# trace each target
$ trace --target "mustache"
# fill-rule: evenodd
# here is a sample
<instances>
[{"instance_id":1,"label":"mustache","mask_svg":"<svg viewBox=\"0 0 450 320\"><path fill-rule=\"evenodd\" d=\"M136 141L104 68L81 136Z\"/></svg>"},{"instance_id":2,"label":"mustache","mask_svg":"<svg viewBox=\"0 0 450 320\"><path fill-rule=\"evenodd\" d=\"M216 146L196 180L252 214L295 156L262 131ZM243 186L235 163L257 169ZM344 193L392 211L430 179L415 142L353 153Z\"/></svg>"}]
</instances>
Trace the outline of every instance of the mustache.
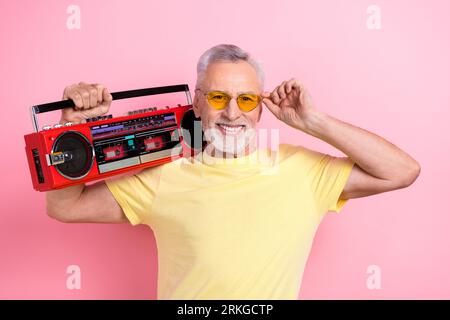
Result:
<instances>
[{"instance_id":1,"label":"mustache","mask_svg":"<svg viewBox=\"0 0 450 320\"><path fill-rule=\"evenodd\" d=\"M238 122L232 122L225 120L219 120L214 122L216 123L214 124L219 124L233 126L243 126L248 127L249 125L248 123Z\"/></svg>"}]
</instances>

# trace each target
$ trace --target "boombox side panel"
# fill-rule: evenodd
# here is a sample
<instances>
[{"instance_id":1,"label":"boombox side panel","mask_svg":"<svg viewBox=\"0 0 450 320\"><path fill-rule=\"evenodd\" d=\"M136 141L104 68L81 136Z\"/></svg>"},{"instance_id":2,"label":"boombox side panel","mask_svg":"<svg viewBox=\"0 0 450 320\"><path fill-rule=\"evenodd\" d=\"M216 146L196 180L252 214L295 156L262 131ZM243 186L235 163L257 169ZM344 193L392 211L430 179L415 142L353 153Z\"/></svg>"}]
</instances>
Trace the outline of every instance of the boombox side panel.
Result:
<instances>
[{"instance_id":1,"label":"boombox side panel","mask_svg":"<svg viewBox=\"0 0 450 320\"><path fill-rule=\"evenodd\" d=\"M33 133L24 136L25 142L25 149L33 187L35 190L42 191L50 190L53 183L53 178L50 172L45 156L47 152L45 145L43 142L43 136L39 133Z\"/></svg>"}]
</instances>

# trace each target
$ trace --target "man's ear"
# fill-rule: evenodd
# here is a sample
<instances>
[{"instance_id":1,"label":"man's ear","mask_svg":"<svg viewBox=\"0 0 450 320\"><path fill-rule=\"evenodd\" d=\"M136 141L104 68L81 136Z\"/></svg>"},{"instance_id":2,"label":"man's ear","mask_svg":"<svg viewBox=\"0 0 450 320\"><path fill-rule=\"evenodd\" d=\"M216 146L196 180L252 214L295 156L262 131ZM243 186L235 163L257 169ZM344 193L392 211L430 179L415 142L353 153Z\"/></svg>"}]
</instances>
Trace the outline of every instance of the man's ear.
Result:
<instances>
[{"instance_id":1,"label":"man's ear","mask_svg":"<svg viewBox=\"0 0 450 320\"><path fill-rule=\"evenodd\" d=\"M193 105L193 110L196 118L199 118L200 116L200 112L198 104L198 100L199 100L198 96L195 92L194 96Z\"/></svg>"},{"instance_id":2,"label":"man's ear","mask_svg":"<svg viewBox=\"0 0 450 320\"><path fill-rule=\"evenodd\" d=\"M261 121L260 120L263 109L262 104L261 105L258 115L257 122Z\"/></svg>"}]
</instances>

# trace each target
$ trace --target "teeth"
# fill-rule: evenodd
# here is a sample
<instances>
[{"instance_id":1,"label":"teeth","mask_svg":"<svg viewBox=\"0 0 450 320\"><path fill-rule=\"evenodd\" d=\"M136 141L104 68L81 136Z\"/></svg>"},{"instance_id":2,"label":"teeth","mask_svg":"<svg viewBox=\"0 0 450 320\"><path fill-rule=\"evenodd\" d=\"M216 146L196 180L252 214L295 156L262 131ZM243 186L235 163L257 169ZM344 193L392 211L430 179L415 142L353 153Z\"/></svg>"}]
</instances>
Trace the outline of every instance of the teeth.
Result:
<instances>
[{"instance_id":1,"label":"teeth","mask_svg":"<svg viewBox=\"0 0 450 320\"><path fill-rule=\"evenodd\" d=\"M243 126L239 125L240 126L230 126L222 124L219 124L219 126L226 130L228 132L233 133L237 132L242 129Z\"/></svg>"}]
</instances>

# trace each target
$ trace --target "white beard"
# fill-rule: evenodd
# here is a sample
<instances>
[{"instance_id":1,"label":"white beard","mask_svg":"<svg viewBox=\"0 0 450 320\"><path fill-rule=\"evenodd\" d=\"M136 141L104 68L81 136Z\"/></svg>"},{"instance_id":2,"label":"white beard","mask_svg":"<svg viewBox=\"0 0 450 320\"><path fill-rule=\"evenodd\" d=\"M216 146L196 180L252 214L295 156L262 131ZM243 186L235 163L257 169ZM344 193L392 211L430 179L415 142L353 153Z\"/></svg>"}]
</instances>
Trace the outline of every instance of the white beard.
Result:
<instances>
[{"instance_id":1,"label":"white beard","mask_svg":"<svg viewBox=\"0 0 450 320\"><path fill-rule=\"evenodd\" d=\"M254 142L254 138L256 135L255 129L248 129L243 132L235 136L229 135L223 135L219 129L215 128L207 128L204 132L206 140L213 146L215 150L224 153L236 155L243 155L247 146Z\"/></svg>"}]
</instances>

